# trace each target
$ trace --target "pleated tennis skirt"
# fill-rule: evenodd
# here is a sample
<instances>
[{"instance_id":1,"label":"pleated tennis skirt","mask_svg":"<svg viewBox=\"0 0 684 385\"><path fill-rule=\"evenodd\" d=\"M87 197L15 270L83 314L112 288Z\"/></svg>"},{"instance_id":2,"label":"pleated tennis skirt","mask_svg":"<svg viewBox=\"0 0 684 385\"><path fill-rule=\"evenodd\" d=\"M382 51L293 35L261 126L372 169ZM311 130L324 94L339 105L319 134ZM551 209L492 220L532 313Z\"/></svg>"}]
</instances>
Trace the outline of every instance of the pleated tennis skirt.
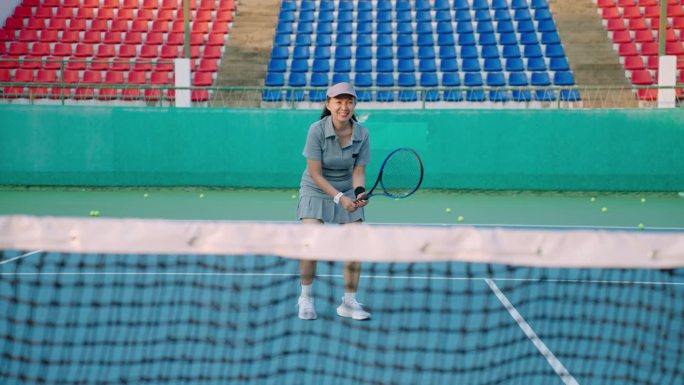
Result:
<instances>
[{"instance_id":1,"label":"pleated tennis skirt","mask_svg":"<svg viewBox=\"0 0 684 385\"><path fill-rule=\"evenodd\" d=\"M352 213L347 212L343 206L335 204L332 198L328 197L324 198L315 196L300 196L297 211L299 219L308 218L318 219L326 223L336 223L341 224L365 220L364 208L360 208ZM353 199L353 192L344 194Z\"/></svg>"}]
</instances>

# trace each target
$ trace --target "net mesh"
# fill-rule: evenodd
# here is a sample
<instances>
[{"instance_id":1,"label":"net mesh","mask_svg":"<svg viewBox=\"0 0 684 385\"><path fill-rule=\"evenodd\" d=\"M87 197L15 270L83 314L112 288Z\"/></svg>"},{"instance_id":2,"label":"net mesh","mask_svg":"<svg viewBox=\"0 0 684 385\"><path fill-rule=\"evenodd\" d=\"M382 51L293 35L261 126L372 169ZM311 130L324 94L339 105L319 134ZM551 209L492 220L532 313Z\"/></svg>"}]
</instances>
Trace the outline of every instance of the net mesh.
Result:
<instances>
[{"instance_id":1,"label":"net mesh","mask_svg":"<svg viewBox=\"0 0 684 385\"><path fill-rule=\"evenodd\" d=\"M0 355L0 376L6 384L352 384L549 384L680 384L684 374L684 273L680 254L669 254L669 267L631 268L615 258L613 268L592 266L578 267L524 266L511 254L511 264L474 262L464 259L433 261L429 258L403 262L377 257L363 263L359 298L373 315L369 321L355 321L335 315L343 292L343 261L331 251L321 256L313 291L319 319L311 321L298 320L296 304L299 293L298 260L278 256L279 241L254 224L236 224L242 233L221 233L233 243L251 242L246 234L252 231L262 234L261 248L273 251L256 255L224 253L201 251L202 239L209 236L216 223L192 223L202 229L190 237L200 252L140 252L144 247L128 242L118 247L134 250L128 253L97 251L111 249L106 239L114 234L106 232L88 244L77 239L90 227L105 224L116 230L116 220L90 220L58 221L67 240L59 246L49 221L0 218ZM145 222L147 240L172 234L175 223ZM658 239L681 242L682 234L669 232ZM399 227L401 234L423 234L417 227ZM365 232L382 234L379 227L363 226ZM550 231L527 230L541 237L551 237ZM497 228L502 243L510 230ZM629 235L641 243L646 242L639 232ZM346 226L327 229L340 236ZM305 239L309 227L296 225ZM36 248L17 249L33 242ZM615 233L604 234L606 242Z\"/></svg>"}]
</instances>

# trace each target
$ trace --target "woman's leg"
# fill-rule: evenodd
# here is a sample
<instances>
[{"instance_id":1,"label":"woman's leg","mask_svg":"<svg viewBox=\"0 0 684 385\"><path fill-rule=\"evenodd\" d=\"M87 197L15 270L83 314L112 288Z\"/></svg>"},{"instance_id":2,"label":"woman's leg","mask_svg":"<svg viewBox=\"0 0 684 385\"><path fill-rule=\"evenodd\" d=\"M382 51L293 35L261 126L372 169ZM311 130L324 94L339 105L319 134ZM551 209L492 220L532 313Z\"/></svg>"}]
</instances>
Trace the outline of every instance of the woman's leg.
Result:
<instances>
[{"instance_id":1,"label":"woman's leg","mask_svg":"<svg viewBox=\"0 0 684 385\"><path fill-rule=\"evenodd\" d=\"M300 276L301 284L307 286L312 284L315 276L316 268L316 261L310 260L300 260ZM321 224L323 222L317 219L308 218L304 218L301 220L303 224Z\"/></svg>"},{"instance_id":2,"label":"woman's leg","mask_svg":"<svg viewBox=\"0 0 684 385\"><path fill-rule=\"evenodd\" d=\"M363 309L356 299L356 293L359 284L361 271L361 264L358 262L353 262L349 261L344 263L344 295L342 303L337 309L337 314L343 317L349 317L354 319L361 320L370 318L370 313ZM360 220L352 223L357 224L362 223Z\"/></svg>"},{"instance_id":3,"label":"woman's leg","mask_svg":"<svg viewBox=\"0 0 684 385\"><path fill-rule=\"evenodd\" d=\"M298 302L299 309L298 316L300 319L309 320L317 319L317 315L315 311L314 302L312 292L312 286L316 270L316 261L306 260L300 260L300 270L301 292ZM322 224L320 220L308 218L301 219L303 224Z\"/></svg>"}]
</instances>

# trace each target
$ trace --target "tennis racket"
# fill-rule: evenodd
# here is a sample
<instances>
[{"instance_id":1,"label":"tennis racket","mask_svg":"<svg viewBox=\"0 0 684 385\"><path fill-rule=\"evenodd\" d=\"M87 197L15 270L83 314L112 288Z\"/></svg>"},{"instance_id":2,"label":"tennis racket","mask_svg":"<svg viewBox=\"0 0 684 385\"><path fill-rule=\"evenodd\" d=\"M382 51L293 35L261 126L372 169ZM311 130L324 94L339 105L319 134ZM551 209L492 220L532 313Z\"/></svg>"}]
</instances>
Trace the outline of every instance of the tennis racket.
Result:
<instances>
[{"instance_id":1,"label":"tennis racket","mask_svg":"<svg viewBox=\"0 0 684 385\"><path fill-rule=\"evenodd\" d=\"M392 198L405 198L413 194L420 186L422 182L424 172L422 162L417 152L410 148L398 148L391 152L385 159L382 164L377 178L374 185L363 199L368 199L374 196L384 196Z\"/></svg>"}]
</instances>

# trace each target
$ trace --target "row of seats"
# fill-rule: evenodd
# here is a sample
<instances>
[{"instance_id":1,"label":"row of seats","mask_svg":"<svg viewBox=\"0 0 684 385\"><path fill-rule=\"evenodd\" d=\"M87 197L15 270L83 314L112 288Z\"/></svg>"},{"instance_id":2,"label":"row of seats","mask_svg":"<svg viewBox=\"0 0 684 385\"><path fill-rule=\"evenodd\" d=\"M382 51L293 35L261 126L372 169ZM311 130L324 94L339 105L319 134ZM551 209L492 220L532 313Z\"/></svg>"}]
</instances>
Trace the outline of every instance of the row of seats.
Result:
<instances>
[{"instance_id":1,"label":"row of seats","mask_svg":"<svg viewBox=\"0 0 684 385\"><path fill-rule=\"evenodd\" d=\"M19 13L25 12L24 8L37 7L76 8L88 9L92 8L113 9L111 8L132 9L163 10L172 10L184 7L184 0L23 0L17 8ZM220 0L218 6L215 0L187 0L191 10L235 9L235 4L234 0Z\"/></svg>"},{"instance_id":2,"label":"row of seats","mask_svg":"<svg viewBox=\"0 0 684 385\"><path fill-rule=\"evenodd\" d=\"M297 22L301 23L314 22L356 22L360 23L373 21L382 23L393 22L418 22L434 20L439 21L527 21L534 20L539 21L552 19L549 9L540 9L532 11L525 9L510 10L506 9L488 10L432 11L428 10L420 11L390 11L366 12L360 11L356 13L352 11L321 11L317 12L311 11L306 12L280 11L279 16L280 22Z\"/></svg>"},{"instance_id":3,"label":"row of seats","mask_svg":"<svg viewBox=\"0 0 684 385\"><path fill-rule=\"evenodd\" d=\"M141 30L145 23L152 21L169 22L176 21L182 26L185 19L183 11L169 11L156 13L149 11L120 10L116 12L98 12L95 17L92 13L61 8L52 15L51 8L47 8L48 12L38 12L32 16L11 16L5 21L4 29L17 30L23 29L36 30L44 29L61 30L69 29L76 30L105 30L109 29L124 30L132 24L134 28ZM223 11L194 11L190 13L189 20L195 22L206 22L214 20L232 22L233 14L232 9Z\"/></svg>"},{"instance_id":4,"label":"row of seats","mask_svg":"<svg viewBox=\"0 0 684 385\"><path fill-rule=\"evenodd\" d=\"M355 10L359 12L380 11L408 11L412 10L416 11L431 10L471 10L502 9L508 8L517 9L548 9L548 4L546 0L441 0L417 0L413 1L407 0L399 0L395 1L385 0L374 1L370 0L348 1L335 1L323 0L319 1L307 0L303 0L299 2L295 0L284 0L281 5L281 11L299 11L304 12L317 10L324 11L350 11Z\"/></svg>"}]
</instances>

